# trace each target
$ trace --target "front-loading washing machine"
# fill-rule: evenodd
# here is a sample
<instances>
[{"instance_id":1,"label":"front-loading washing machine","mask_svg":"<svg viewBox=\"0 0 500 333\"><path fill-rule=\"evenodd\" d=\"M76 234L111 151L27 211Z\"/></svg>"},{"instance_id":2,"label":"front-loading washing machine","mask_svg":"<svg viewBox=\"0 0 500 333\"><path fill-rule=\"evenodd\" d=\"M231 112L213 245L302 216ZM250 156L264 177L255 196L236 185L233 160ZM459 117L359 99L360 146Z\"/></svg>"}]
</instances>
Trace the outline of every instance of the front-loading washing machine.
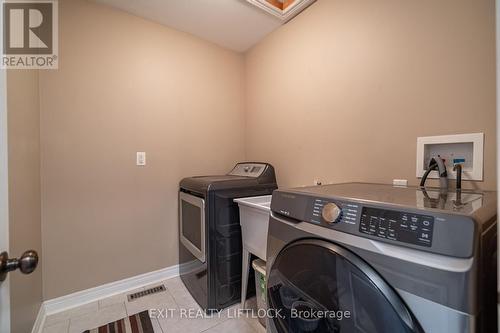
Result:
<instances>
[{"instance_id":1,"label":"front-loading washing machine","mask_svg":"<svg viewBox=\"0 0 500 333\"><path fill-rule=\"evenodd\" d=\"M347 183L274 191L272 200L267 253L267 293L269 312L268 327L270 332L323 332L362 333L412 332L438 333L497 332L496 316L496 192L451 191L359 183Z\"/></svg>"}]
</instances>

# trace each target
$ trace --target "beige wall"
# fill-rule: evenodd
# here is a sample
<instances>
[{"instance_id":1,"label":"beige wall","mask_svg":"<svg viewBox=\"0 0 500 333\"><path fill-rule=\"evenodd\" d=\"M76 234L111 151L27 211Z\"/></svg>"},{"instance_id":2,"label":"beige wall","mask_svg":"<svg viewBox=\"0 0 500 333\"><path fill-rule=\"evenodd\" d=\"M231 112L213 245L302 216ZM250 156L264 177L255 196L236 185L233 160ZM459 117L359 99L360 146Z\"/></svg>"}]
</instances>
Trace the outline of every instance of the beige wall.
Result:
<instances>
[{"instance_id":1,"label":"beige wall","mask_svg":"<svg viewBox=\"0 0 500 333\"><path fill-rule=\"evenodd\" d=\"M189 175L226 172L238 161L244 158L244 144L243 57L209 43L111 8L83 1L60 1L60 57L59 70L40 72L42 176L42 211L44 263L44 298L48 299L150 271L177 264L177 192L179 179ZM138 150L147 152L147 167L135 167L135 154Z\"/></svg>"},{"instance_id":2,"label":"beige wall","mask_svg":"<svg viewBox=\"0 0 500 333\"><path fill-rule=\"evenodd\" d=\"M34 249L41 255L42 246L41 233L40 179L40 123L38 77L38 71L18 70L13 70L7 72L8 148L9 170L9 219L10 257L20 257L25 250ZM11 332L30 332L42 300L42 260L36 271L29 275L23 275L18 271L10 273L11 321Z\"/></svg>"},{"instance_id":3,"label":"beige wall","mask_svg":"<svg viewBox=\"0 0 500 333\"><path fill-rule=\"evenodd\" d=\"M415 152L417 136L475 132L485 132L485 182L478 187L493 189L495 185L495 67L493 1L460 0L404 2L394 0L364 1L320 0L305 12L266 38L244 57L193 37L104 6L79 0L60 2L60 70L40 72L42 217L43 247L44 298L48 299L120 279L177 264L177 184L182 177L196 174L223 173L241 159L270 161L275 165L281 187L311 184L316 177L324 182L360 181L389 182L394 178L407 178L415 185ZM135 151L146 151L148 166L135 167Z\"/></svg>"},{"instance_id":4,"label":"beige wall","mask_svg":"<svg viewBox=\"0 0 500 333\"><path fill-rule=\"evenodd\" d=\"M481 188L494 189L496 184L495 165L495 41L494 0L403 1L395 0L366 1L319 0L301 15L267 37L246 55L246 152L249 159L270 161L275 165L280 186L310 185L316 177L325 182L363 181L389 183L394 178L406 178L414 185L417 181L415 175L416 138L420 136L480 132L485 132L485 152L484 183L478 184Z\"/></svg>"}]
</instances>

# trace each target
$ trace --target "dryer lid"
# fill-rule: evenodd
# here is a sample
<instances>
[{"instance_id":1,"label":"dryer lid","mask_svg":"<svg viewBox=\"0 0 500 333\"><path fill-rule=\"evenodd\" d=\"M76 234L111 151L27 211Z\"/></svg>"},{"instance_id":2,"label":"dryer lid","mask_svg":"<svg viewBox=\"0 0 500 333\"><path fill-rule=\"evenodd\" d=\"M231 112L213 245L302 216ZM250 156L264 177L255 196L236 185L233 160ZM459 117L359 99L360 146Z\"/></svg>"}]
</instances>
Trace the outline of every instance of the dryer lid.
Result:
<instances>
[{"instance_id":1,"label":"dryer lid","mask_svg":"<svg viewBox=\"0 0 500 333\"><path fill-rule=\"evenodd\" d=\"M202 194L210 190L237 188L250 188L250 187L268 184L271 187L276 188L276 179L274 169L271 164L256 162L247 162L243 163L238 163L227 175L219 175L197 176L185 178L180 181L180 188Z\"/></svg>"}]
</instances>

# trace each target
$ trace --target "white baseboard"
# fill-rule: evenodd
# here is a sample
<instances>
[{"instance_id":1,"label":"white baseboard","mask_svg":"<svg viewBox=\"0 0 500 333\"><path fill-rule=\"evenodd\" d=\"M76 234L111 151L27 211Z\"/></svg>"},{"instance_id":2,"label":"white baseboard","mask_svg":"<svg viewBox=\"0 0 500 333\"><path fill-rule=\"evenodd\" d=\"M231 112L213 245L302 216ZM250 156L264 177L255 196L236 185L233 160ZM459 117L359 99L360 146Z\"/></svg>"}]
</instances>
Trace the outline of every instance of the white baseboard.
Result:
<instances>
[{"instance_id":1,"label":"white baseboard","mask_svg":"<svg viewBox=\"0 0 500 333\"><path fill-rule=\"evenodd\" d=\"M135 276L77 292L49 300L43 302L33 328L32 333L39 333L42 331L45 318L50 315L67 310L112 296L166 280L167 279L179 276L179 265L175 265L166 268Z\"/></svg>"},{"instance_id":2,"label":"white baseboard","mask_svg":"<svg viewBox=\"0 0 500 333\"><path fill-rule=\"evenodd\" d=\"M40 308L35 321L33 328L31 333L40 333L42 332L46 317L45 307L43 303L40 306Z\"/></svg>"},{"instance_id":3,"label":"white baseboard","mask_svg":"<svg viewBox=\"0 0 500 333\"><path fill-rule=\"evenodd\" d=\"M44 302L46 315L50 315L89 303L98 300L135 289L142 287L149 284L153 284L179 275L179 265L169 267L124 279L74 293L60 297L48 300Z\"/></svg>"}]
</instances>

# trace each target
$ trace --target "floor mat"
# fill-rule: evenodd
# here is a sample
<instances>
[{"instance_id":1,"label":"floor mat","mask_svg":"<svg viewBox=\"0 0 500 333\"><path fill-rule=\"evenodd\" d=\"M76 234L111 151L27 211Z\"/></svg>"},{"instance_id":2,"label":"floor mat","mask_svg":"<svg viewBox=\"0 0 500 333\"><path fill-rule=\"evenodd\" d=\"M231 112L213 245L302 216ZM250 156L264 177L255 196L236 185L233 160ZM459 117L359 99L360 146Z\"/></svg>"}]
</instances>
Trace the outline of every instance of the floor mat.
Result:
<instances>
[{"instance_id":1,"label":"floor mat","mask_svg":"<svg viewBox=\"0 0 500 333\"><path fill-rule=\"evenodd\" d=\"M143 311L143 312L133 315L127 318L121 319L117 321L110 323L95 329L85 331L82 333L127 333L131 331L131 333L154 333L152 323L148 311Z\"/></svg>"}]
</instances>

